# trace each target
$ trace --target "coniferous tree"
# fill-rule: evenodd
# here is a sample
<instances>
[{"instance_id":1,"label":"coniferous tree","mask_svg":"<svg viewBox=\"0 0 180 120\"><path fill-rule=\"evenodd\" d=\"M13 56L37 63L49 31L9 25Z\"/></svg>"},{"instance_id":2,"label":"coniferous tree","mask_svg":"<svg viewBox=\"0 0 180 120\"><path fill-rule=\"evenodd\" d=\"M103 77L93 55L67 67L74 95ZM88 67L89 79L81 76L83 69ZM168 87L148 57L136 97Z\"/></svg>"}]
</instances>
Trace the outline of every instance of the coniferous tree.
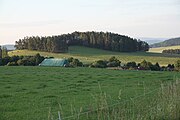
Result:
<instances>
[{"instance_id":1,"label":"coniferous tree","mask_svg":"<svg viewBox=\"0 0 180 120\"><path fill-rule=\"evenodd\" d=\"M26 37L17 41L16 42L16 46L15 44L16 49L24 49L35 50L51 52L67 52L69 46L75 45L82 46L97 48L114 51L121 52L130 52L143 51L147 51L149 50L149 46L146 42L134 39L127 36L116 34L108 32L104 33L105 32L77 32L77 31L70 34L65 34L57 36L39 37L38 36L34 37Z\"/></svg>"}]
</instances>

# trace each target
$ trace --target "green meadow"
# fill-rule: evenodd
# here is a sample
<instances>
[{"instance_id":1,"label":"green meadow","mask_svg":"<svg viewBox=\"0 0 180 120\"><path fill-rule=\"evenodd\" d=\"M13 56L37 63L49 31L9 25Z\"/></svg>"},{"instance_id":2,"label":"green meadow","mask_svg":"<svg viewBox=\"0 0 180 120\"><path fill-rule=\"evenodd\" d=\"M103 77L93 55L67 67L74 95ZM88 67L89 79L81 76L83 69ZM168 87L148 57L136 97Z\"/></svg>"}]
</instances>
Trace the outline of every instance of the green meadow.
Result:
<instances>
[{"instance_id":1,"label":"green meadow","mask_svg":"<svg viewBox=\"0 0 180 120\"><path fill-rule=\"evenodd\" d=\"M10 57L11 56L16 55L34 55L38 53L39 53L43 56L59 58L65 58L72 57L80 59L83 63L91 63L97 60L103 59L104 60L108 59L113 56L117 57L121 62L125 64L125 63L134 61L137 62L141 62L144 60L150 61L151 62L155 64L157 62L159 62L160 65L164 65L166 66L169 64L174 64L180 56L180 55L170 55L158 53L148 52L134 52L130 53L122 52L114 52L103 50L91 48L75 46L70 46L69 49L68 53L52 53L36 51L20 50L13 51L9 52ZM149 50L152 51L152 50L153 49Z\"/></svg>"},{"instance_id":2,"label":"green meadow","mask_svg":"<svg viewBox=\"0 0 180 120\"><path fill-rule=\"evenodd\" d=\"M124 71L103 69L85 68L71 68L49 67L0 67L0 120L50 120L50 115L54 120L58 118L57 111L60 111L62 118L65 118L79 112L76 111L82 112L90 109L91 107L93 111L94 109L100 107L97 103L97 99L102 95L105 96L106 102L110 105L114 104L128 100L134 99L139 96L140 105L144 104L149 105L149 101L152 101L153 96L157 98L157 91L154 90L161 88L161 85L167 83L174 82L176 78L180 77L180 74L176 72L164 72L142 71ZM155 91L151 95L142 97L142 95L152 91ZM72 118L68 119L71 120Z\"/></svg>"}]
</instances>

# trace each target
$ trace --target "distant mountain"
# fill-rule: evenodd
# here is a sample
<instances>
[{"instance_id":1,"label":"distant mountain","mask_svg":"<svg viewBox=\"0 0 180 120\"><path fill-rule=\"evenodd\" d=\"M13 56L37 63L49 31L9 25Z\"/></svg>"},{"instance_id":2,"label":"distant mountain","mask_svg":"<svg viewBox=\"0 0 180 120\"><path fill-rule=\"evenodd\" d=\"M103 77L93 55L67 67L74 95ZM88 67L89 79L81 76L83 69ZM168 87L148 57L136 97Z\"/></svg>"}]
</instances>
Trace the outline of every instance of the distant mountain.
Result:
<instances>
[{"instance_id":1,"label":"distant mountain","mask_svg":"<svg viewBox=\"0 0 180 120\"><path fill-rule=\"evenodd\" d=\"M5 47L9 50L15 50L15 49L14 45L2 45L2 47Z\"/></svg>"},{"instance_id":2,"label":"distant mountain","mask_svg":"<svg viewBox=\"0 0 180 120\"><path fill-rule=\"evenodd\" d=\"M151 45L151 47L161 47L174 46L180 45L180 37L176 38L174 38L166 40L162 42L156 43Z\"/></svg>"},{"instance_id":3,"label":"distant mountain","mask_svg":"<svg viewBox=\"0 0 180 120\"><path fill-rule=\"evenodd\" d=\"M143 41L147 41L146 42L151 45L152 44L161 42L168 39L169 38L154 38L142 37L137 38Z\"/></svg>"}]
</instances>

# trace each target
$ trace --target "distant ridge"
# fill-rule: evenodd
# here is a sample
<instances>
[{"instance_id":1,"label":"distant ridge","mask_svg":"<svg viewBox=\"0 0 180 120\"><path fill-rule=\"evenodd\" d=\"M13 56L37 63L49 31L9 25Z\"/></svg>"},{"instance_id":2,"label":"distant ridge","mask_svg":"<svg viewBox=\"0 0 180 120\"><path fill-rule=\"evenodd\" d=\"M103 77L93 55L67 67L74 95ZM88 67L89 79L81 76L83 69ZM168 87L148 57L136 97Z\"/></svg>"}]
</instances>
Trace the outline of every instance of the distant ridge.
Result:
<instances>
[{"instance_id":1,"label":"distant ridge","mask_svg":"<svg viewBox=\"0 0 180 120\"><path fill-rule=\"evenodd\" d=\"M162 42L156 43L151 45L150 47L156 48L157 47L161 47L174 46L180 45L180 37L176 38L174 38L166 40Z\"/></svg>"},{"instance_id":2,"label":"distant ridge","mask_svg":"<svg viewBox=\"0 0 180 120\"><path fill-rule=\"evenodd\" d=\"M137 39L143 40L141 41L146 41L147 43L151 45L152 44L159 43L160 42L164 42L162 41L166 40L170 38L158 38L144 37L140 37Z\"/></svg>"},{"instance_id":3,"label":"distant ridge","mask_svg":"<svg viewBox=\"0 0 180 120\"><path fill-rule=\"evenodd\" d=\"M9 50L15 50L15 49L14 45L10 44L6 45L2 45L2 47L6 47L8 51Z\"/></svg>"}]
</instances>

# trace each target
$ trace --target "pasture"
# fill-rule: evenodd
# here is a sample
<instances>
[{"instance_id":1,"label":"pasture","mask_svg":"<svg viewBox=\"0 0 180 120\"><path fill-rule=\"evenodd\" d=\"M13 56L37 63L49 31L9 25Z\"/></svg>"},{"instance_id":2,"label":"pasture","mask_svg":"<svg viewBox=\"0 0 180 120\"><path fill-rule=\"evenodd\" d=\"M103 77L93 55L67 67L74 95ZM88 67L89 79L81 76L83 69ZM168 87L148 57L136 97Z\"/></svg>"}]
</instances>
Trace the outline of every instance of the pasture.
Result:
<instances>
[{"instance_id":1,"label":"pasture","mask_svg":"<svg viewBox=\"0 0 180 120\"><path fill-rule=\"evenodd\" d=\"M154 48L150 48L149 52L156 53L162 53L163 50L172 49L180 49L180 46L169 46L167 47L162 47Z\"/></svg>"},{"instance_id":2,"label":"pasture","mask_svg":"<svg viewBox=\"0 0 180 120\"><path fill-rule=\"evenodd\" d=\"M160 65L164 65L166 66L169 64L174 64L180 56L180 55L170 55L158 53L144 52L134 52L130 53L120 52L114 52L103 50L91 48L75 46L71 46L70 48L69 46L69 52L67 53L52 53L36 51L21 50L11 51L9 53L10 56L17 55L34 55L38 53L39 53L43 56L59 58L67 58L72 57L76 58L80 60L84 63L91 63L98 60L102 59L103 61L104 59L106 60L113 56L114 56L120 60L121 62L125 64L125 63L134 61L140 63L138 62L143 62L141 61L146 60L155 64L157 62L159 62Z\"/></svg>"},{"instance_id":3,"label":"pasture","mask_svg":"<svg viewBox=\"0 0 180 120\"><path fill-rule=\"evenodd\" d=\"M163 72L141 71L123 71L102 69L86 68L71 68L49 67L0 67L0 120L48 120L50 116L54 116L53 118L54 120L58 118L57 111L61 111L61 116L64 118L70 116L78 111L84 111L91 107L95 108L100 106L96 104L97 102L97 98L101 95L105 96L106 102L110 105L120 102L133 99L149 92L155 91L150 95L142 98L147 100L143 101L141 96L140 105L144 104L148 105L152 98L157 95L157 91L153 90L159 89L163 83L169 83L175 81L176 77L180 77L180 74L176 72Z\"/></svg>"}]
</instances>

